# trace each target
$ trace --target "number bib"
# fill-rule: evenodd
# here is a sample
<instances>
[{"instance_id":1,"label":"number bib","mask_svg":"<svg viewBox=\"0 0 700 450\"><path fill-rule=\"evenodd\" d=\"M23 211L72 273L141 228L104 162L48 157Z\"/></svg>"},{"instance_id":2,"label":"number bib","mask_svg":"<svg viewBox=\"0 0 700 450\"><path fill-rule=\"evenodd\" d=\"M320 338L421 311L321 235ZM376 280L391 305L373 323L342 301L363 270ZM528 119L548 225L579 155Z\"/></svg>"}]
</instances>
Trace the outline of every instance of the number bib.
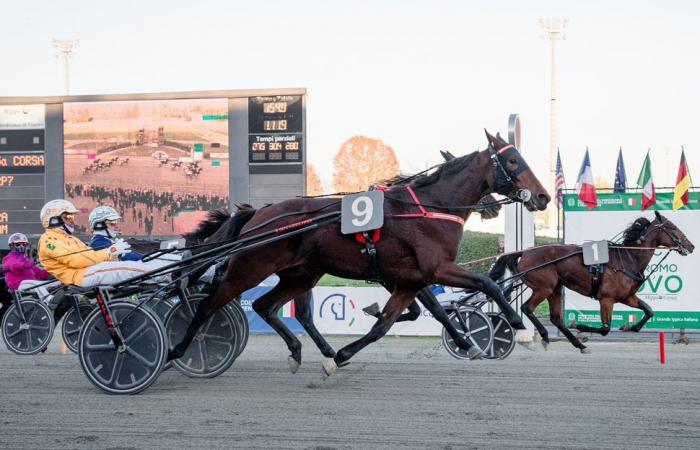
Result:
<instances>
[{"instance_id":1,"label":"number bib","mask_svg":"<svg viewBox=\"0 0 700 450\"><path fill-rule=\"evenodd\" d=\"M365 231L377 229L383 227L384 214L383 210L384 194L382 191L375 190L360 193L347 195L342 198L341 209L341 234L352 234Z\"/></svg>"},{"instance_id":2,"label":"number bib","mask_svg":"<svg viewBox=\"0 0 700 450\"><path fill-rule=\"evenodd\" d=\"M584 242L582 245L584 265L589 266L606 264L609 262L608 243L605 239L600 241L594 241Z\"/></svg>"}]
</instances>

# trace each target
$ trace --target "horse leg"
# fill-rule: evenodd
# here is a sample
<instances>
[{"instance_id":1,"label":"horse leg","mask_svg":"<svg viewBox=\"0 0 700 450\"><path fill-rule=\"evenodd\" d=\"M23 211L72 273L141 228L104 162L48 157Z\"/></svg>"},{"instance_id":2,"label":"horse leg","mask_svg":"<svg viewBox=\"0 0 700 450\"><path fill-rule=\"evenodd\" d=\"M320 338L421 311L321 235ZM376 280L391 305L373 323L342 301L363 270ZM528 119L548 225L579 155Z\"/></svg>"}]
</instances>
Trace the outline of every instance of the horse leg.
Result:
<instances>
[{"instance_id":1,"label":"horse leg","mask_svg":"<svg viewBox=\"0 0 700 450\"><path fill-rule=\"evenodd\" d=\"M574 328L580 331L585 332L598 333L605 337L610 332L612 315L614 300L605 298L600 300L601 327L593 327L581 324L569 323L568 328Z\"/></svg>"},{"instance_id":2,"label":"horse leg","mask_svg":"<svg viewBox=\"0 0 700 450\"><path fill-rule=\"evenodd\" d=\"M313 313L311 308L312 300L312 293L310 289L308 291L295 297L294 299L295 305L295 317L305 330L321 352L326 357L331 358L335 356L335 352L333 349L319 332L313 322Z\"/></svg>"},{"instance_id":3,"label":"horse leg","mask_svg":"<svg viewBox=\"0 0 700 450\"><path fill-rule=\"evenodd\" d=\"M413 321L417 320L420 315L421 310L417 302L413 301L408 307L408 312L402 314L396 319L395 323L406 321ZM369 315L374 317L378 319L381 317L381 310L376 302L366 307L362 310Z\"/></svg>"},{"instance_id":4,"label":"horse leg","mask_svg":"<svg viewBox=\"0 0 700 450\"><path fill-rule=\"evenodd\" d=\"M436 320L440 322L459 348L467 351L470 359L477 359L481 357L482 353L480 349L470 343L456 328L451 322L447 313L437 299L429 287L425 287L416 294L418 299L433 316Z\"/></svg>"},{"instance_id":5,"label":"horse leg","mask_svg":"<svg viewBox=\"0 0 700 450\"><path fill-rule=\"evenodd\" d=\"M561 295L563 286L560 283L549 296L548 301L550 309L550 320L564 336L568 339L571 344L585 354L590 353L590 351L564 324L562 302Z\"/></svg>"},{"instance_id":6,"label":"horse leg","mask_svg":"<svg viewBox=\"0 0 700 450\"><path fill-rule=\"evenodd\" d=\"M291 372L296 374L301 364L301 352L302 344L298 339L281 320L277 316L277 312L281 306L288 302L290 298L308 291L312 288L318 278L298 276L292 276L282 273L278 273L280 280L278 284L272 289L255 301L252 306L256 313L264 320L282 337L291 353L288 359ZM310 308L307 304L306 308L310 316Z\"/></svg>"},{"instance_id":7,"label":"horse leg","mask_svg":"<svg viewBox=\"0 0 700 450\"><path fill-rule=\"evenodd\" d=\"M169 353L168 357L168 361L182 357L199 329L215 312L228 303L231 299L236 298L245 290L254 286L261 282L265 277L258 276L243 284L238 281L231 281L228 277L224 278L214 292L201 301L189 326L181 342L176 345Z\"/></svg>"},{"instance_id":8,"label":"horse leg","mask_svg":"<svg viewBox=\"0 0 700 450\"><path fill-rule=\"evenodd\" d=\"M449 286L479 290L492 298L496 302L508 321L515 330L526 330L524 323L509 303L496 283L488 277L481 275L469 272L460 266L454 263L448 263L439 265L435 273L435 282ZM521 342L528 340L523 333L516 332L516 341Z\"/></svg>"},{"instance_id":9,"label":"horse leg","mask_svg":"<svg viewBox=\"0 0 700 450\"><path fill-rule=\"evenodd\" d=\"M546 293L533 290L533 292L529 299L521 305L521 310L530 320L534 325L542 339L542 346L546 349L550 342L547 330L538 318L534 315L534 311L539 304L547 297Z\"/></svg>"},{"instance_id":10,"label":"horse leg","mask_svg":"<svg viewBox=\"0 0 700 450\"><path fill-rule=\"evenodd\" d=\"M371 343L376 341L386 334L401 313L415 297L417 291L413 290L396 289L390 297L379 319L366 335L340 349L334 358L325 360L322 365L324 378L330 376L337 368L347 364L348 360L363 348Z\"/></svg>"},{"instance_id":11,"label":"horse leg","mask_svg":"<svg viewBox=\"0 0 700 450\"><path fill-rule=\"evenodd\" d=\"M626 331L639 332L643 327L647 321L653 317L654 313L651 307L642 300L635 295L632 296L619 302L633 308L640 309L644 312L644 317L639 321L633 325L625 324L619 330Z\"/></svg>"}]
</instances>

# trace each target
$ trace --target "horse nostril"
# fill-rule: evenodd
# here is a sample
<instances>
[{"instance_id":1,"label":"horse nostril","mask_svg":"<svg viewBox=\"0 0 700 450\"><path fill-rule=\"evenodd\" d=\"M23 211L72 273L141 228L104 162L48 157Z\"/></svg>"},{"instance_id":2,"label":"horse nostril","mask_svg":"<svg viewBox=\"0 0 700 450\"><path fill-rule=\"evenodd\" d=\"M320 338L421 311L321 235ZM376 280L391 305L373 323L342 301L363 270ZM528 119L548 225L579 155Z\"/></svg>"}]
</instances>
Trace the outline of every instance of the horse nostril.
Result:
<instances>
[{"instance_id":1,"label":"horse nostril","mask_svg":"<svg viewBox=\"0 0 700 450\"><path fill-rule=\"evenodd\" d=\"M548 194L544 193L542 193L538 195L538 199L544 204L548 204L550 202L551 198Z\"/></svg>"}]
</instances>

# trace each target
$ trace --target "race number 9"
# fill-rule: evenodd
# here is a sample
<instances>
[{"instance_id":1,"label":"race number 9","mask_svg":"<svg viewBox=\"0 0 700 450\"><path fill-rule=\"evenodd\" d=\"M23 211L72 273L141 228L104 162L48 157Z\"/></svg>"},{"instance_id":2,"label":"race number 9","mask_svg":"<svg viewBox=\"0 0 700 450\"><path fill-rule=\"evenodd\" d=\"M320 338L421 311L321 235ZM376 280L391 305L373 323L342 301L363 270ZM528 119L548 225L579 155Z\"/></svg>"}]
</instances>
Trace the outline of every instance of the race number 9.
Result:
<instances>
[{"instance_id":1,"label":"race number 9","mask_svg":"<svg viewBox=\"0 0 700 450\"><path fill-rule=\"evenodd\" d=\"M341 232L344 234L350 234L382 228L384 216L383 211L384 195L382 191L375 191L373 190L344 196L341 203Z\"/></svg>"},{"instance_id":2,"label":"race number 9","mask_svg":"<svg viewBox=\"0 0 700 450\"><path fill-rule=\"evenodd\" d=\"M358 227L362 227L368 223L372 219L373 205L371 201L367 196L361 196L356 198L352 201L351 208L353 216L356 216L352 220L353 225Z\"/></svg>"}]
</instances>

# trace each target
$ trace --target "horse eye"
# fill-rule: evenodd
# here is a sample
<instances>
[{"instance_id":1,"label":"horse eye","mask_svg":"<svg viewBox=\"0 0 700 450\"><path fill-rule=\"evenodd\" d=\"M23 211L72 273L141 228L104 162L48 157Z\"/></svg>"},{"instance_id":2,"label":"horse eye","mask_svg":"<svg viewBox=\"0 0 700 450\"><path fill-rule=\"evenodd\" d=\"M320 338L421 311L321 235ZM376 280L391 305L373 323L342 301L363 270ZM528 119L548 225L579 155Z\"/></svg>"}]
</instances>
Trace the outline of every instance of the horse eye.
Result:
<instances>
[{"instance_id":1,"label":"horse eye","mask_svg":"<svg viewBox=\"0 0 700 450\"><path fill-rule=\"evenodd\" d=\"M515 158L511 158L507 161L511 164L517 164L517 160Z\"/></svg>"}]
</instances>

